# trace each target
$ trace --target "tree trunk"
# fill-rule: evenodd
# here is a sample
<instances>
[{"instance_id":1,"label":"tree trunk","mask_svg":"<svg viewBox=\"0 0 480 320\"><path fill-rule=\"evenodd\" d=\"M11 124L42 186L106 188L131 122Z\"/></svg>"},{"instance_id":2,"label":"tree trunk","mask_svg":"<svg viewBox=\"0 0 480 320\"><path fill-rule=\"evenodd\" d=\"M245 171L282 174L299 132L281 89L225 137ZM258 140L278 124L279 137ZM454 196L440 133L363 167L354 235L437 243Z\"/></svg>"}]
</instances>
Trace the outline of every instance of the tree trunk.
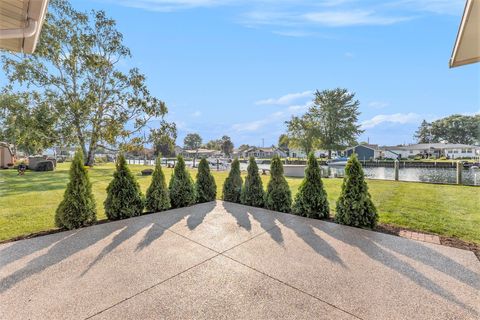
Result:
<instances>
[{"instance_id":1,"label":"tree trunk","mask_svg":"<svg viewBox=\"0 0 480 320\"><path fill-rule=\"evenodd\" d=\"M328 153L328 159L331 159L331 156L332 152L329 148Z\"/></svg>"},{"instance_id":2,"label":"tree trunk","mask_svg":"<svg viewBox=\"0 0 480 320\"><path fill-rule=\"evenodd\" d=\"M94 156L96 149L97 148L91 145L88 152L87 156L85 158L85 165L91 167L93 167L94 163Z\"/></svg>"}]
</instances>

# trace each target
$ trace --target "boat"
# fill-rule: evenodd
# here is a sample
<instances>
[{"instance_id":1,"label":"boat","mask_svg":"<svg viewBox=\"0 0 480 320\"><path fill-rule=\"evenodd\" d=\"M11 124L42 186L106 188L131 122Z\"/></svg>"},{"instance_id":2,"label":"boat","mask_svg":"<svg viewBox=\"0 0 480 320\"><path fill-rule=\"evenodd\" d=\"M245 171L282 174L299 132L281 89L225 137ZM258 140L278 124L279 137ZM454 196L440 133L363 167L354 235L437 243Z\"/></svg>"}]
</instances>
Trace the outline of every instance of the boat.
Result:
<instances>
[{"instance_id":1,"label":"boat","mask_svg":"<svg viewBox=\"0 0 480 320\"><path fill-rule=\"evenodd\" d=\"M349 159L345 157L341 157L339 158L338 158L327 161L327 165L330 166L346 166L348 160Z\"/></svg>"}]
</instances>

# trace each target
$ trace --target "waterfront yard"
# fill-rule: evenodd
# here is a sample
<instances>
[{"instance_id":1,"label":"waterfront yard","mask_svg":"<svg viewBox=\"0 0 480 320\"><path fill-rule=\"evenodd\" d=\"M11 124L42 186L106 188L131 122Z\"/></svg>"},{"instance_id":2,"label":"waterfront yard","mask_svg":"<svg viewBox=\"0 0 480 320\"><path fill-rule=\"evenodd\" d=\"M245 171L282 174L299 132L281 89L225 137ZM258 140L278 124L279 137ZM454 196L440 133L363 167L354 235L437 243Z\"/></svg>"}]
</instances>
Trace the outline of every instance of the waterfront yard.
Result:
<instances>
[{"instance_id":1,"label":"waterfront yard","mask_svg":"<svg viewBox=\"0 0 480 320\"><path fill-rule=\"evenodd\" d=\"M480 244L480 187L439 185L403 182L368 180L370 191L379 212L381 224L390 224L416 230L434 233L441 235L457 237L463 240ZM54 228L54 215L56 207L61 200L68 178L68 163L60 164L55 172L28 172L23 176L18 176L15 170L0 170L0 241L32 233L48 230ZM89 170L98 209L98 220L104 219L103 202L106 196L106 188L112 177L114 164L104 164ZM335 202L340 192L342 179L323 179L334 216ZM136 173L144 194L152 177L140 177L140 172L146 166L130 165L131 170ZM218 190L217 198L221 198L221 188L227 172L214 172ZM302 179L287 178L294 195ZM173 170L164 168L164 172L168 181ZM263 176L265 187L269 176ZM192 170L192 178L197 173Z\"/></svg>"}]
</instances>

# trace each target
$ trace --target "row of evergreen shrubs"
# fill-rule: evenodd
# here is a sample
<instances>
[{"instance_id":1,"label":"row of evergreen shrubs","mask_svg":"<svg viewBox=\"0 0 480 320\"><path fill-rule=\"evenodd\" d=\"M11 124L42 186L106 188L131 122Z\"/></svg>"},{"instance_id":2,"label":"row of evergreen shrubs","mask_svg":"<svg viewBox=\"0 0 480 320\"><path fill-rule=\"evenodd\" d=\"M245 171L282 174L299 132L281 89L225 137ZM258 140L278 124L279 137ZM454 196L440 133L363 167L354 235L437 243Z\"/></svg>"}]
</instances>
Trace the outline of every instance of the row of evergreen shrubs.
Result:
<instances>
[{"instance_id":1,"label":"row of evergreen shrubs","mask_svg":"<svg viewBox=\"0 0 480 320\"><path fill-rule=\"evenodd\" d=\"M145 209L149 212L157 212L215 200L217 187L205 158L200 161L196 182L194 183L185 165L183 158L179 155L168 189L159 159L157 160L151 183L147 190L146 197L142 195L138 182L128 167L125 158L121 154L117 161L114 176L107 189L107 197L104 203L105 212L109 220L117 220L141 215ZM281 160L277 155L271 160L270 179L265 193L256 161L252 156L249 161L247 176L243 184L238 158L234 160L229 174L224 184L222 200L283 212L290 212L310 218L328 218L330 209L321 177L321 169L314 155L310 153L304 178L293 203L291 191L285 178ZM55 221L57 226L72 229L91 224L96 221L96 206L87 170L84 165L82 150L78 150L70 167L70 179L62 201L56 210ZM377 221L377 213L370 196L362 168L354 154L347 163L341 194L337 202L335 219L342 224L363 227L374 227Z\"/></svg>"},{"instance_id":2,"label":"row of evergreen shrubs","mask_svg":"<svg viewBox=\"0 0 480 320\"><path fill-rule=\"evenodd\" d=\"M198 203L213 201L216 197L216 186L214 178L211 174L207 160L202 158L199 165L196 182L194 183L185 165L183 158L179 155L168 189L160 163L160 159L157 160L151 183L144 198L136 179L128 167L124 156L120 155L117 160L116 167L112 180L107 188L107 197L104 203L105 212L108 220L118 220L138 216L144 213L144 208L148 212L158 212L170 209L188 206ZM92 224L96 221L96 205L88 175L87 169L83 166L84 160L82 151L78 149L71 164L69 182L62 201L56 211L55 222L58 227L73 229Z\"/></svg>"},{"instance_id":3,"label":"row of evergreen shrubs","mask_svg":"<svg viewBox=\"0 0 480 320\"><path fill-rule=\"evenodd\" d=\"M265 193L255 158L250 157L245 184L241 177L238 158L233 161L231 170L224 184L222 200L239 203L251 206L261 207L280 212L292 212L298 215L317 219L328 218L330 210L327 196L321 177L321 169L313 153L309 154L305 176L292 204L291 191L285 178L281 160L277 155L272 159L270 171L271 176ZM338 223L359 227L368 227L372 228L376 225L378 217L375 207L371 199L360 162L354 153L350 158L345 169L345 177L343 181L341 195L337 201L335 218Z\"/></svg>"}]
</instances>

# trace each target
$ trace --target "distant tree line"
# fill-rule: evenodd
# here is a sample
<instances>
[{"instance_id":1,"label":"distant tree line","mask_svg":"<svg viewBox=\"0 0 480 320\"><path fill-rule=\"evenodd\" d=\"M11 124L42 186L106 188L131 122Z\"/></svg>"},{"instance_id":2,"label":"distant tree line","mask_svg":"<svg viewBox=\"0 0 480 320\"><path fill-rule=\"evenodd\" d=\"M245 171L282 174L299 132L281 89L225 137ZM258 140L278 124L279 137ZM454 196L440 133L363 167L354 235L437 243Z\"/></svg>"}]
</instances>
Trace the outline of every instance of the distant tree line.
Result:
<instances>
[{"instance_id":1,"label":"distant tree line","mask_svg":"<svg viewBox=\"0 0 480 320\"><path fill-rule=\"evenodd\" d=\"M456 114L431 122L423 121L416 132L414 136L417 140L418 143L434 143L443 142L463 144L473 145L474 144L480 144L480 115L467 116L458 114Z\"/></svg>"}]
</instances>

